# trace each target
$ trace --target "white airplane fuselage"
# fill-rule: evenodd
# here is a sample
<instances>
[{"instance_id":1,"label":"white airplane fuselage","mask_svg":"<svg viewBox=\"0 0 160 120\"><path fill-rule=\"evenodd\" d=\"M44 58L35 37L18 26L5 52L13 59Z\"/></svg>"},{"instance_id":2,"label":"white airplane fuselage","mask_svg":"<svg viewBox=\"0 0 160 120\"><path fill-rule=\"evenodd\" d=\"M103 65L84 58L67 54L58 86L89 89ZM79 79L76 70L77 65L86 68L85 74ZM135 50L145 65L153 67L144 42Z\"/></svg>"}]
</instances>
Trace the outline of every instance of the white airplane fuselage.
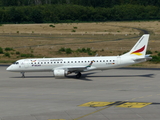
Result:
<instances>
[{"instance_id":1,"label":"white airplane fuselage","mask_svg":"<svg viewBox=\"0 0 160 120\"><path fill-rule=\"evenodd\" d=\"M87 68L80 72L94 70L104 70L112 68L115 68L123 66L126 66L137 63L139 62L136 62L130 58L117 56L111 56L109 57L81 57L63 58L44 58L26 59L22 59L16 62L18 63L13 64L9 67L6 69L12 72L31 72L48 71L53 71L54 68L61 68L61 66L65 66L66 68L70 66L74 67L74 66L78 67L79 66L87 66L93 59L94 61L91 67Z\"/></svg>"}]
</instances>

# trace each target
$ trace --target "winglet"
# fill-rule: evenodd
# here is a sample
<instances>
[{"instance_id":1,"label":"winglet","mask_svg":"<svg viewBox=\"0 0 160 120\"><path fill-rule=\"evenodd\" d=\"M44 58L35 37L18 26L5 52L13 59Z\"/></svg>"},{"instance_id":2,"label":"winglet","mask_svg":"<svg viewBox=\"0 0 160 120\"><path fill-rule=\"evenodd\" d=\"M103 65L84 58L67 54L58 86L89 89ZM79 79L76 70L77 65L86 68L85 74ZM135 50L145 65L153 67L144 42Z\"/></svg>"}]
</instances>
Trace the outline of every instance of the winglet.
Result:
<instances>
[{"instance_id":1,"label":"winglet","mask_svg":"<svg viewBox=\"0 0 160 120\"><path fill-rule=\"evenodd\" d=\"M129 55L134 56L145 57L148 44L149 36L149 34L144 34L138 41L131 50L127 53L122 55L123 56L129 56L127 55L131 56Z\"/></svg>"}]
</instances>

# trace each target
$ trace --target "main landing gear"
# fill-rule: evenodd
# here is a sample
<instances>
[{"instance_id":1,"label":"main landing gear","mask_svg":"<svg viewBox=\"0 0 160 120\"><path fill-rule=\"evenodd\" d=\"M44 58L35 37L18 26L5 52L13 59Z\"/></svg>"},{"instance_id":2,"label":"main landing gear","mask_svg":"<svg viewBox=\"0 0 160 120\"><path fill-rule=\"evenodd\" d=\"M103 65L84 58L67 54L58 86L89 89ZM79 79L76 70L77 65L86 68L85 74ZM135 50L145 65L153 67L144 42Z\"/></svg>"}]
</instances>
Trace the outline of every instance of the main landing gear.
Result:
<instances>
[{"instance_id":1,"label":"main landing gear","mask_svg":"<svg viewBox=\"0 0 160 120\"><path fill-rule=\"evenodd\" d=\"M25 72L21 72L22 76L22 78L25 78L25 74L24 76Z\"/></svg>"},{"instance_id":2,"label":"main landing gear","mask_svg":"<svg viewBox=\"0 0 160 120\"><path fill-rule=\"evenodd\" d=\"M78 80L81 76L81 72L78 72L76 76L76 77Z\"/></svg>"}]
</instances>

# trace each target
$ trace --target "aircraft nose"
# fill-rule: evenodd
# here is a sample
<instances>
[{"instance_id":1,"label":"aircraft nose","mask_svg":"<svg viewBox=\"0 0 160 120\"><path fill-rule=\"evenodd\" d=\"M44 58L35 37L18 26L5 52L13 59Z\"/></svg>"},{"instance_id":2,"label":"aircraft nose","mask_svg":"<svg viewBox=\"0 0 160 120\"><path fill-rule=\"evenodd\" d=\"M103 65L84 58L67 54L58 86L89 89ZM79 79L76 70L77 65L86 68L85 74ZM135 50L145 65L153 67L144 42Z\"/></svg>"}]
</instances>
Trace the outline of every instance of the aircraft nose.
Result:
<instances>
[{"instance_id":1,"label":"aircraft nose","mask_svg":"<svg viewBox=\"0 0 160 120\"><path fill-rule=\"evenodd\" d=\"M10 67L6 67L8 68L5 70L10 71L11 71L12 66L8 66Z\"/></svg>"}]
</instances>

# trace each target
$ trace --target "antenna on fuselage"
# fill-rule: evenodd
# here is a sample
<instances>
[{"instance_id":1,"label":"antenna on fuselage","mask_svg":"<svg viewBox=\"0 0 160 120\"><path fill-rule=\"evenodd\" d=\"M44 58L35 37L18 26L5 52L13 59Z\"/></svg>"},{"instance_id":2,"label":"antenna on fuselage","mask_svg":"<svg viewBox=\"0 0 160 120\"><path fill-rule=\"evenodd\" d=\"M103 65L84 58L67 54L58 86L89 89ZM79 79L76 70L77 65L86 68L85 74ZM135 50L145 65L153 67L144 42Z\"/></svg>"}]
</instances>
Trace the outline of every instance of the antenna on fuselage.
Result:
<instances>
[{"instance_id":1,"label":"antenna on fuselage","mask_svg":"<svg viewBox=\"0 0 160 120\"><path fill-rule=\"evenodd\" d=\"M96 58L98 56L98 52L95 56Z\"/></svg>"}]
</instances>

